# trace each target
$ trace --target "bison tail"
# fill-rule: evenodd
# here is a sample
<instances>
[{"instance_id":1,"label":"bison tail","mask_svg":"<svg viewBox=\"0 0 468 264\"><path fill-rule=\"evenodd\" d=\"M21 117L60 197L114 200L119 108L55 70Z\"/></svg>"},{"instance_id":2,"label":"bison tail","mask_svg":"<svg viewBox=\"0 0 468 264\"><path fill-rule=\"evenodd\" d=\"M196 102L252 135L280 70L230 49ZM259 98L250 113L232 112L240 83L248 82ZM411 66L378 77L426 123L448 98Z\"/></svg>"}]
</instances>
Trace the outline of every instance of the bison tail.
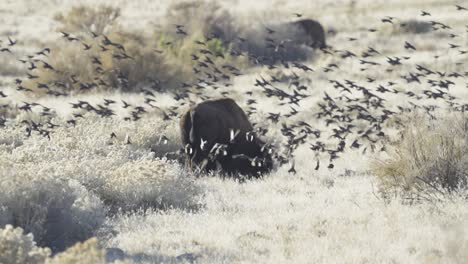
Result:
<instances>
[{"instance_id":1,"label":"bison tail","mask_svg":"<svg viewBox=\"0 0 468 264\"><path fill-rule=\"evenodd\" d=\"M196 130L194 126L195 122L195 110L191 110L190 113L190 124L189 141L192 145L193 146L196 142L197 137L196 132Z\"/></svg>"}]
</instances>

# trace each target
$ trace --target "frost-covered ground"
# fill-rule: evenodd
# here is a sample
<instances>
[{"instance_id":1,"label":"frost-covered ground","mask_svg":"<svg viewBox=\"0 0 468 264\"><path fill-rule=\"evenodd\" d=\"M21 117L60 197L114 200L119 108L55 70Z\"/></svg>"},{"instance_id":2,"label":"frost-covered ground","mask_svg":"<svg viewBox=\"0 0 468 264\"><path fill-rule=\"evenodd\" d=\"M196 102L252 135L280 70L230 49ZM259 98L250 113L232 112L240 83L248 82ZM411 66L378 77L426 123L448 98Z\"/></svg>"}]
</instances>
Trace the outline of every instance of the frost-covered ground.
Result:
<instances>
[{"instance_id":1,"label":"frost-covered ground","mask_svg":"<svg viewBox=\"0 0 468 264\"><path fill-rule=\"evenodd\" d=\"M103 99L124 100L133 105L143 104L146 96L136 93L106 93L36 98L16 90L12 80L25 75L15 59L40 49L47 43L57 39L55 15L79 4L95 5L95 1L26 1L0 0L0 48L8 47L8 36L18 40L13 54L0 53L0 90L9 96L0 99L0 114L7 113L5 127L0 127L0 227L10 224L33 233L35 241L43 248L46 244L55 253L62 252L76 243L94 237L109 261L118 259L133 263L185 262L218 263L464 263L468 257L468 206L465 195L457 194L411 204L400 197L384 200L379 192L378 181L370 172L370 162L387 157L385 153L349 149L334 163L335 169L328 169L326 156L316 158L307 143L293 153L297 174L288 173L289 165L280 166L264 178L241 183L213 175L195 178L177 162L166 158L165 153L180 149L178 118L163 120L164 111L153 109L136 121L123 121L129 111L113 105L117 116L106 118L86 113L74 126L66 122L75 114L70 104L82 99L94 104L103 104ZM458 10L455 5L468 6L464 1L269 1L220 1L221 6L237 17L237 22L260 28L273 21L289 21L295 12L317 19L329 30L327 43L340 51L334 55L318 54L306 64L315 70L311 73L293 69L282 69L286 75L296 73L308 88L309 97L302 101L295 117L281 120L285 122L303 120L329 135L328 127L314 116L325 92L334 96L341 95L328 80L351 80L375 90L378 85L394 81L397 90L419 94L429 86L425 77L422 83L404 81L402 77L421 65L440 72L429 78L446 80L441 74L457 72L465 76L449 79L455 83L449 88L456 104L466 104L468 100L467 74L468 48L468 11ZM226 90L245 109L249 108L244 92L253 91L258 111L250 119L261 124L269 112L285 114L291 110L288 105L278 106L275 99L267 98L254 83L261 77L269 78L280 71L258 66L244 70L244 74L234 79L232 86L207 92L213 97ZM161 24L170 1L99 1L122 9L122 26L131 29L150 29ZM17 110L25 102L36 102L57 111L52 123L61 125L50 134L51 139L35 133L27 137L22 119L41 121L40 106L33 106L33 113ZM426 21L440 21L451 27L451 31L410 34L380 20L387 16L395 17L394 23L415 19ZM15 242L27 248L27 239L7 229L0 230L0 262L12 263L33 262L18 258L23 253L7 252ZM412 107L411 103L447 107L439 100L415 100L403 94L393 95L384 94L387 108L396 111L401 107ZM362 65L357 57L345 59L340 56L346 49L359 56L371 46L381 52L368 60L381 64L376 66ZM164 110L179 103L166 93L156 93L156 104ZM281 123L268 125L269 131L266 136L270 140L281 140ZM404 56L403 65L392 67L386 59ZM77 249L78 258L90 257L84 246ZM418 50L404 49L405 41L412 43ZM333 63L339 64L338 70L324 71ZM431 17L421 17L421 10L429 12ZM322 162L320 168L315 170L317 158ZM176 112L186 111L187 106L181 106ZM33 251L43 257L49 253ZM277 85L289 90L287 83ZM450 48L449 43L461 47ZM170 140L166 145L163 136ZM368 77L376 80L370 84ZM439 115L448 113L441 109Z\"/></svg>"}]
</instances>

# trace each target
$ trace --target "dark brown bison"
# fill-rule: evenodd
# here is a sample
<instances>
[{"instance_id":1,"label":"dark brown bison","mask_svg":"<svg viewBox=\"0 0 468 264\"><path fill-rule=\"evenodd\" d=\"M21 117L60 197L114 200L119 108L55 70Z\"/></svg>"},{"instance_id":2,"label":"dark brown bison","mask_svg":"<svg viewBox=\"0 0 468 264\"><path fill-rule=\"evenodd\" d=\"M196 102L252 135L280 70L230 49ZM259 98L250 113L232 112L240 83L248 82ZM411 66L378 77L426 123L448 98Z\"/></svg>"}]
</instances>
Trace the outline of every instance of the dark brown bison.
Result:
<instances>
[{"instance_id":1,"label":"dark brown bison","mask_svg":"<svg viewBox=\"0 0 468 264\"><path fill-rule=\"evenodd\" d=\"M320 23L314 20L310 19L303 19L293 22L291 22L291 24L299 29L299 33L301 34L302 33L306 38L305 43L309 46L315 48L326 48L325 33L324 29Z\"/></svg>"},{"instance_id":2,"label":"dark brown bison","mask_svg":"<svg viewBox=\"0 0 468 264\"><path fill-rule=\"evenodd\" d=\"M247 53L249 57L255 60L255 63L264 64L273 64L279 61L287 61L306 60L315 54L311 49L319 49L326 48L326 34L324 29L320 23L311 19L303 19L295 21L267 23L266 26L253 24L251 28L246 29L246 31L238 34L243 37L240 41L237 35L219 33L218 35L235 50Z\"/></svg>"},{"instance_id":3,"label":"dark brown bison","mask_svg":"<svg viewBox=\"0 0 468 264\"><path fill-rule=\"evenodd\" d=\"M220 170L229 174L239 174L247 176L256 176L269 171L272 167L271 150L259 139L254 135L252 126L243 110L231 98L222 98L224 99L209 100L198 104L190 108L182 117L180 121L181 137L190 168L202 171Z\"/></svg>"}]
</instances>

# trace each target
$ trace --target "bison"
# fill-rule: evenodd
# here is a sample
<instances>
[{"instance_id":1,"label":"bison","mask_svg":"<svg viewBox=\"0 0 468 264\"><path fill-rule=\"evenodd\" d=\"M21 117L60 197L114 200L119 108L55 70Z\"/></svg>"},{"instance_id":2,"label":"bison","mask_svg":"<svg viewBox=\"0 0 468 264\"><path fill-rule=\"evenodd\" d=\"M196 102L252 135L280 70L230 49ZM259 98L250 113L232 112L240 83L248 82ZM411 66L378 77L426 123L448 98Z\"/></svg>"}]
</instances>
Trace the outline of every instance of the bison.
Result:
<instances>
[{"instance_id":1,"label":"bison","mask_svg":"<svg viewBox=\"0 0 468 264\"><path fill-rule=\"evenodd\" d=\"M298 33L306 38L305 40L305 44L311 47L315 48L319 48L321 49L326 48L325 33L324 29L320 23L314 20L310 19L303 19L293 22L289 24L296 28L300 31L296 33Z\"/></svg>"},{"instance_id":2,"label":"bison","mask_svg":"<svg viewBox=\"0 0 468 264\"><path fill-rule=\"evenodd\" d=\"M306 60L315 54L312 50L327 48L325 31L321 24L315 20L309 19L303 19L294 21L267 23L266 26L254 25L241 34L243 41L236 36L230 40L227 35L222 33L218 34L222 39L226 38L226 42L232 44L232 48L235 50L248 53L250 58L254 59L256 63L263 64L273 64L280 61L289 61Z\"/></svg>"},{"instance_id":3,"label":"bison","mask_svg":"<svg viewBox=\"0 0 468 264\"><path fill-rule=\"evenodd\" d=\"M271 149L253 133L253 128L246 115L242 109L231 98L223 98L221 99L208 100L191 107L181 118L180 123L181 137L187 158L188 164L191 169L197 168L201 171L205 171L220 170L230 175L237 174L248 176L258 176L272 169Z\"/></svg>"}]
</instances>

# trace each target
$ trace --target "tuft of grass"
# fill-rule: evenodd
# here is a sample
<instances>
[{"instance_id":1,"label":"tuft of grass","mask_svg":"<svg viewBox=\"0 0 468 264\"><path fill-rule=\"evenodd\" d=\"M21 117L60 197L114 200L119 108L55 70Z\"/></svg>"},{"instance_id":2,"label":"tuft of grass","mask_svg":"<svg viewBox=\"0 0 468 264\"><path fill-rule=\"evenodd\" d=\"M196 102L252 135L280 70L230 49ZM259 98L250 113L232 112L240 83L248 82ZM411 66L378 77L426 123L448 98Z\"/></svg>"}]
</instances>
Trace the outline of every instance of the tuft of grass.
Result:
<instances>
[{"instance_id":1,"label":"tuft of grass","mask_svg":"<svg viewBox=\"0 0 468 264\"><path fill-rule=\"evenodd\" d=\"M380 189L383 195L386 196L397 193L403 193L419 199L430 199L436 196L449 194L468 187L468 118L464 115L452 115L438 119L428 119L416 113L416 115L405 118L406 127L401 132L401 138L391 143L392 152L388 159L374 161L371 168L380 181Z\"/></svg>"}]
</instances>

